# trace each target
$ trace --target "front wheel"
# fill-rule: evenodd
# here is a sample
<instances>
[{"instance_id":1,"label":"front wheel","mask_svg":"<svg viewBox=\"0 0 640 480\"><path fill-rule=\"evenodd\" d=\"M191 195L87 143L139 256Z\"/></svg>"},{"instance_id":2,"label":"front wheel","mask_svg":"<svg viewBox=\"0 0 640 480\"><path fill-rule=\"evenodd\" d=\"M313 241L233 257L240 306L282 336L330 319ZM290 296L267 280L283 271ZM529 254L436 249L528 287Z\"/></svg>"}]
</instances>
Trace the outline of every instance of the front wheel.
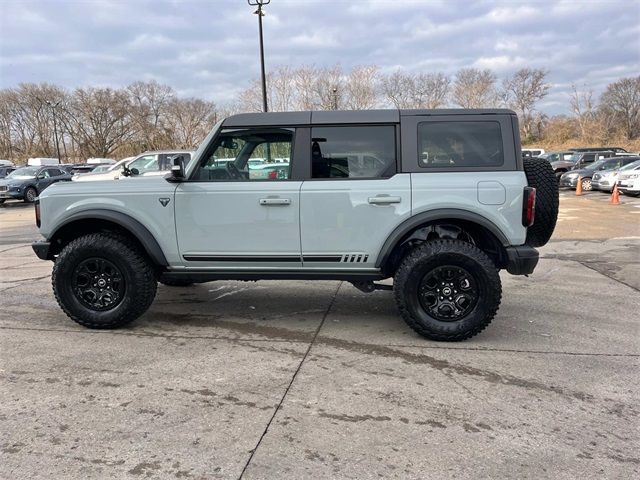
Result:
<instances>
[{"instance_id":1,"label":"front wheel","mask_svg":"<svg viewBox=\"0 0 640 480\"><path fill-rule=\"evenodd\" d=\"M501 300L501 283L498 271L491 259L482 251L473 245L459 240L437 240L426 242L413 250L404 258L394 278L394 296L399 310L406 323L419 334L432 340L445 341L459 341L467 339L479 333L491 322L497 311Z\"/></svg>"},{"instance_id":2,"label":"front wheel","mask_svg":"<svg viewBox=\"0 0 640 480\"><path fill-rule=\"evenodd\" d=\"M55 297L63 311L74 321L88 328L101 329L111 329L120 327L135 320L149 308L156 294L157 284L154 270L148 260L140 253L136 247L124 238L107 234L96 233L83 236L72 241L62 249L55 262L52 275L52 281Z\"/></svg>"},{"instance_id":3,"label":"front wheel","mask_svg":"<svg viewBox=\"0 0 640 480\"><path fill-rule=\"evenodd\" d=\"M24 196L24 201L27 203L34 203L38 195L36 189L32 187L28 187L25 191Z\"/></svg>"},{"instance_id":4,"label":"front wheel","mask_svg":"<svg viewBox=\"0 0 640 480\"><path fill-rule=\"evenodd\" d=\"M581 179L581 186L583 191L592 191L593 189L592 182L591 178L587 177Z\"/></svg>"}]
</instances>

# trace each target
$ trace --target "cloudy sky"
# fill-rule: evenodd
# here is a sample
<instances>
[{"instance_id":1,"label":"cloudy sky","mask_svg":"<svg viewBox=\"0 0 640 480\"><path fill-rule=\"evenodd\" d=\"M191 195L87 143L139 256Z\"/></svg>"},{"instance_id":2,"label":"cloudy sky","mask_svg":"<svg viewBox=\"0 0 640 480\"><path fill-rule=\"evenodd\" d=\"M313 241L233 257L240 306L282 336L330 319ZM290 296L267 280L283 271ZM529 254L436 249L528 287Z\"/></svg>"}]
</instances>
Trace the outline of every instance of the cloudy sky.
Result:
<instances>
[{"instance_id":1,"label":"cloudy sky","mask_svg":"<svg viewBox=\"0 0 640 480\"><path fill-rule=\"evenodd\" d=\"M461 67L491 68L502 77L523 66L548 69L552 89L541 108L548 113L567 113L569 85L587 86L599 94L607 84L622 77L640 74L640 0L513 0L509 1L467 0L272 0L264 19L267 67L282 64L297 66L302 64L331 65L339 62L346 71L355 65L376 64L384 74L399 69L414 72L440 71L451 75ZM71 88L82 86L124 86L134 81L154 79L174 87L181 96L196 96L222 103L229 102L259 74L257 19L245 0L46 0L34 1L0 0L0 88L12 87L21 82L48 82Z\"/></svg>"}]
</instances>

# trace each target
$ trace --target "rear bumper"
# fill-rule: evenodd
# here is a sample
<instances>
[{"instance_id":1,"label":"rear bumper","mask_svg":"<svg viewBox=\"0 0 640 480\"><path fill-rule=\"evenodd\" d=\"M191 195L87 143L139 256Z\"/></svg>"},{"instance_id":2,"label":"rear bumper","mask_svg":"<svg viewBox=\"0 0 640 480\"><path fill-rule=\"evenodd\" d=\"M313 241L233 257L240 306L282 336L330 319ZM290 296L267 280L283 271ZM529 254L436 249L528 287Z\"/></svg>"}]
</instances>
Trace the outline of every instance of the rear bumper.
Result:
<instances>
[{"instance_id":1,"label":"rear bumper","mask_svg":"<svg viewBox=\"0 0 640 480\"><path fill-rule=\"evenodd\" d=\"M527 275L533 272L539 260L539 252L534 248L529 246L524 245L520 246L515 246L507 247L506 250L508 261L506 269L509 274L516 275Z\"/></svg>"},{"instance_id":2,"label":"rear bumper","mask_svg":"<svg viewBox=\"0 0 640 480\"><path fill-rule=\"evenodd\" d=\"M49 260L50 258L49 253L51 245L49 241L39 241L32 243L32 248L38 257L43 260Z\"/></svg>"}]
</instances>

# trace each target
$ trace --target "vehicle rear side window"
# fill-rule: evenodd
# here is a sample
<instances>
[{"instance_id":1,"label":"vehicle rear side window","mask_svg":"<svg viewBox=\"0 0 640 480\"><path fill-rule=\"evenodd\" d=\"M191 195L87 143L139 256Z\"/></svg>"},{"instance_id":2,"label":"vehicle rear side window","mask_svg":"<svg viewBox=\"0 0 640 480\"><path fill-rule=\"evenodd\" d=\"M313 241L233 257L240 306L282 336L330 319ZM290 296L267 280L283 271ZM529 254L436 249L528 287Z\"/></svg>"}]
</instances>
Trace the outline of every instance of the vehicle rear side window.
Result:
<instances>
[{"instance_id":1,"label":"vehicle rear side window","mask_svg":"<svg viewBox=\"0 0 640 480\"><path fill-rule=\"evenodd\" d=\"M485 121L463 121L453 122L422 122L418 124L418 163L420 167L429 168L468 167L489 167L502 166L504 162L504 153L501 129L499 122Z\"/></svg>"},{"instance_id":2,"label":"vehicle rear side window","mask_svg":"<svg viewBox=\"0 0 640 480\"><path fill-rule=\"evenodd\" d=\"M311 163L312 178L316 179L329 178L333 179L346 178L387 178L394 175L396 171L396 150L395 127L390 125L380 125L376 126L352 126L318 127L312 128Z\"/></svg>"}]
</instances>

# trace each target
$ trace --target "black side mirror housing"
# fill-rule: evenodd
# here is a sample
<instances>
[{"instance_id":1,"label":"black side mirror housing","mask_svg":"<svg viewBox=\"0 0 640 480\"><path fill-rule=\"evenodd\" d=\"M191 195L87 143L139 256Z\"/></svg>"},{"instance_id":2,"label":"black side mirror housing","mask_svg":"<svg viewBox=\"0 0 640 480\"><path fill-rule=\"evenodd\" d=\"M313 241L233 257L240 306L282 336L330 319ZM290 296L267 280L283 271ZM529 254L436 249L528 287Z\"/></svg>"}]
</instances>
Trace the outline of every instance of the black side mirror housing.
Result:
<instances>
[{"instance_id":1,"label":"black side mirror housing","mask_svg":"<svg viewBox=\"0 0 640 480\"><path fill-rule=\"evenodd\" d=\"M180 182L184 180L186 175L185 170L185 160L184 155L179 155L173 158L172 163L170 174L167 178L168 181L173 182Z\"/></svg>"}]
</instances>

